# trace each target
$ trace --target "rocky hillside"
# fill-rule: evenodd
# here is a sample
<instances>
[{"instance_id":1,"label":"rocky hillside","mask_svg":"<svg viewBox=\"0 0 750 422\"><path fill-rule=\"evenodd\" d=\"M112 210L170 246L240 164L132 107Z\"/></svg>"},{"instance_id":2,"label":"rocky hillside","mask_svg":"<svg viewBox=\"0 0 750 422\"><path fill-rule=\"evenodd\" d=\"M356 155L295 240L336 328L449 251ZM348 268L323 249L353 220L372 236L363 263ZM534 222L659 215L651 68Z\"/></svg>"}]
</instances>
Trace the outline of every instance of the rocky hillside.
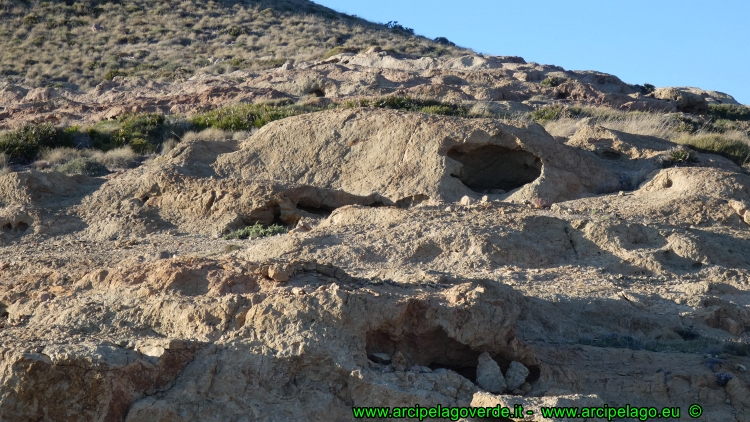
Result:
<instances>
[{"instance_id":1,"label":"rocky hillside","mask_svg":"<svg viewBox=\"0 0 750 422\"><path fill-rule=\"evenodd\" d=\"M541 406L679 407L684 421L692 404L702 405L702 420L750 422L750 130L750 111L726 94L693 88L660 88L628 84L613 75L528 63L520 57L492 57L454 49L438 57L403 49L415 38L363 22L359 28L383 36L365 51L334 51L329 57L295 56L269 69L230 69L222 74L199 72L182 80L155 80L147 74L118 75L87 90L69 86L40 87L25 79L5 79L0 86L0 147L7 162L0 173L0 421L350 421L356 406L523 406L542 421ZM317 5L253 2L237 10L281 20L299 16L333 31L358 20L320 16ZM19 19L31 10L79 5L2 2ZM133 4L96 3L106 13L123 8L141 19L160 19ZM163 12L190 11L188 1ZM208 3L219 11L225 3Z\"/></svg>"},{"instance_id":2,"label":"rocky hillside","mask_svg":"<svg viewBox=\"0 0 750 422\"><path fill-rule=\"evenodd\" d=\"M0 4L0 51L0 78L36 87L52 87L86 91L101 82L117 76L137 76L156 81L182 81L198 73L221 74L241 69L260 69L277 67L287 61L309 61L340 51L356 51L376 45L396 52L431 56L456 55L459 50L446 40L440 43L413 35L413 30L394 23L386 26L343 14L305 0L215 1L193 0L150 1L138 0L123 2L84 0L75 2L2 0Z\"/></svg>"}]
</instances>

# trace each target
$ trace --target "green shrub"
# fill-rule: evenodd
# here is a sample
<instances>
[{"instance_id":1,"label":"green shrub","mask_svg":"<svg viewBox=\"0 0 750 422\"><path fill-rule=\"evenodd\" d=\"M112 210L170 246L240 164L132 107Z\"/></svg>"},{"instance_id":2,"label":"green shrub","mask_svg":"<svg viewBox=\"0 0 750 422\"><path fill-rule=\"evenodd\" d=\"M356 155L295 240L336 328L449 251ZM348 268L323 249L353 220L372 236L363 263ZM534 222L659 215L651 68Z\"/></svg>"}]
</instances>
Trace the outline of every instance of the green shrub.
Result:
<instances>
[{"instance_id":1,"label":"green shrub","mask_svg":"<svg viewBox=\"0 0 750 422\"><path fill-rule=\"evenodd\" d=\"M693 152L683 147L671 148L667 153L667 156L662 159L662 167L666 168L674 166L682 166L699 161Z\"/></svg>"},{"instance_id":2,"label":"green shrub","mask_svg":"<svg viewBox=\"0 0 750 422\"><path fill-rule=\"evenodd\" d=\"M750 121L750 107L739 105L722 104L718 105L709 105L709 115L715 118L736 121Z\"/></svg>"},{"instance_id":3,"label":"green shrub","mask_svg":"<svg viewBox=\"0 0 750 422\"><path fill-rule=\"evenodd\" d=\"M164 115L156 113L145 113L134 115L125 115L118 118L120 125L120 130L113 134L112 138L116 146L130 145L134 142L138 145L132 149L138 152L136 148L143 149L147 149L146 144L151 144L153 147L151 151L155 150L156 145L160 144L169 131L165 124L166 120Z\"/></svg>"},{"instance_id":4,"label":"green shrub","mask_svg":"<svg viewBox=\"0 0 750 422\"><path fill-rule=\"evenodd\" d=\"M90 158L81 157L72 160L60 166L56 167L57 171L70 175L75 174L88 175L86 176L96 177L105 175L109 173L106 167L102 164Z\"/></svg>"},{"instance_id":5,"label":"green shrub","mask_svg":"<svg viewBox=\"0 0 750 422\"><path fill-rule=\"evenodd\" d=\"M469 113L469 109L465 106L447 103L431 100L421 100L408 97L389 96L373 99L363 99L347 101L344 105L348 108L359 107L365 107L382 108L407 111L451 116L468 117Z\"/></svg>"},{"instance_id":6,"label":"green shrub","mask_svg":"<svg viewBox=\"0 0 750 422\"><path fill-rule=\"evenodd\" d=\"M566 78L554 77L549 77L540 82L540 85L548 87L555 87L560 85L563 83L567 80Z\"/></svg>"},{"instance_id":7,"label":"green shrub","mask_svg":"<svg viewBox=\"0 0 750 422\"><path fill-rule=\"evenodd\" d=\"M531 118L536 122L542 124L548 121L560 119L564 115L565 107L558 105L554 105L552 106L545 106L531 112Z\"/></svg>"},{"instance_id":8,"label":"green shrub","mask_svg":"<svg viewBox=\"0 0 750 422\"><path fill-rule=\"evenodd\" d=\"M221 108L194 116L188 120L197 130L202 130L211 127L227 131L236 131L251 130L255 128L259 128L272 121L279 120L284 118L323 110L323 107L288 105L282 106L263 104L242 104L238 105Z\"/></svg>"},{"instance_id":9,"label":"green shrub","mask_svg":"<svg viewBox=\"0 0 750 422\"><path fill-rule=\"evenodd\" d=\"M58 129L50 124L28 124L20 129L0 134L0 152L4 153L13 161L31 161L35 159L42 148L53 148L67 146L73 146L71 131Z\"/></svg>"},{"instance_id":10,"label":"green shrub","mask_svg":"<svg viewBox=\"0 0 750 422\"><path fill-rule=\"evenodd\" d=\"M287 233L288 229L283 226L274 224L264 228L258 221L255 225L249 226L224 236L222 238L226 240L239 239L253 239L263 237L267 237Z\"/></svg>"},{"instance_id":11,"label":"green shrub","mask_svg":"<svg viewBox=\"0 0 750 422\"><path fill-rule=\"evenodd\" d=\"M719 134L706 134L702 135L683 136L675 139L674 142L685 145L700 152L717 154L725 157L742 166L750 161L750 145L740 140L736 140L728 139Z\"/></svg>"}]
</instances>

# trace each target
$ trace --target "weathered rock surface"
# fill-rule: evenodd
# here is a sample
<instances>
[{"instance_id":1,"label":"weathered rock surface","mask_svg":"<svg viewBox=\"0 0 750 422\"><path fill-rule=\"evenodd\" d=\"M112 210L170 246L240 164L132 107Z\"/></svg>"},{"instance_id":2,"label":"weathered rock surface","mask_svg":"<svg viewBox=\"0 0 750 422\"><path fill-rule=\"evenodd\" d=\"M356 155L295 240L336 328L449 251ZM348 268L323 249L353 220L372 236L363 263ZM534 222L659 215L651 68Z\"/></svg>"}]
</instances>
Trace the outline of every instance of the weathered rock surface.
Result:
<instances>
[{"instance_id":1,"label":"weathered rock surface","mask_svg":"<svg viewBox=\"0 0 750 422\"><path fill-rule=\"evenodd\" d=\"M675 145L663 140L585 125L568 139L554 140L541 126L482 118L464 119L383 110L347 109L295 117L271 123L242 142L204 139L186 142L137 168L100 178L66 176L50 170L28 170L0 176L0 420L198 421L353 420L352 406L557 406L687 406L700 402L706 420L747 420L750 263L750 177L739 167L720 157L696 153L692 165L663 168L664 157ZM113 104L128 108L132 92L148 93L138 101L173 98L175 107L249 100L251 95L303 96L313 89L338 97L388 93L470 101L484 115L533 107L532 94L612 106L628 99L633 107L701 107L702 102L684 92L729 103L731 98L679 89L677 99L660 100L634 95L632 87L609 75L528 64L520 58L472 56L449 60L399 58L374 50L358 55L339 55L326 63L290 65L273 72L248 72L246 82L206 79L147 89L125 78L102 84L89 98L96 113L109 113ZM47 98L77 100L69 92L5 86L0 94L17 121L42 116L34 104ZM223 240L220 235L258 223L298 227L289 233L262 239ZM550 76L568 79L556 87L542 87L538 82ZM732 375L726 385L718 384L716 373Z\"/></svg>"},{"instance_id":2,"label":"weathered rock surface","mask_svg":"<svg viewBox=\"0 0 750 422\"><path fill-rule=\"evenodd\" d=\"M727 94L693 88L665 88L657 91L651 96L645 96L635 87L625 83L615 76L595 71L566 71L562 67L525 62L522 58L472 55L456 58L440 58L399 56L382 50L356 54L344 53L319 62L303 62L264 71L237 71L221 76L199 74L187 80L170 83L158 83L137 77L116 76L112 81L104 81L88 93L71 92L63 89L25 87L0 81L0 101L5 108L0 115L0 129L18 127L28 122L67 122L92 123L134 112L154 112L188 114L230 104L322 96L324 100L396 95L443 101L467 103L474 112L481 115L506 116L528 111L543 104L581 102L639 111L674 111L705 112L708 104L738 104ZM555 87L539 84L550 76L565 82Z\"/></svg>"},{"instance_id":3,"label":"weathered rock surface","mask_svg":"<svg viewBox=\"0 0 750 422\"><path fill-rule=\"evenodd\" d=\"M484 390L496 394L504 392L506 388L506 381L498 365L490 356L486 351L478 357L477 376L477 384Z\"/></svg>"},{"instance_id":4,"label":"weathered rock surface","mask_svg":"<svg viewBox=\"0 0 750 422\"><path fill-rule=\"evenodd\" d=\"M525 383L527 377L529 376L530 372L524 365L518 362L512 361L506 373L507 388L510 392L519 389L521 385Z\"/></svg>"}]
</instances>

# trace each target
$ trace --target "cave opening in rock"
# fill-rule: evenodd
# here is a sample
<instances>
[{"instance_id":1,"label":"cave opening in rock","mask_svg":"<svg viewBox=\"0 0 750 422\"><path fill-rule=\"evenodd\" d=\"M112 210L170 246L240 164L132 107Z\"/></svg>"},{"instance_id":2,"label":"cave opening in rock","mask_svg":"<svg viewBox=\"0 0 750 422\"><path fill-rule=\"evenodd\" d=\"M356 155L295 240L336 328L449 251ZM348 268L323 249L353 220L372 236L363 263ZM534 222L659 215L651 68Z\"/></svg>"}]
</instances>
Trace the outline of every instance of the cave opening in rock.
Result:
<instances>
[{"instance_id":1,"label":"cave opening in rock","mask_svg":"<svg viewBox=\"0 0 750 422\"><path fill-rule=\"evenodd\" d=\"M397 339L391 338L389 334L383 331L374 331L367 334L366 341L366 350L369 358L377 353L392 356L398 351L403 355L407 363L407 368L415 365L427 367L433 370L442 368L451 370L476 383L476 373L480 352L473 350L468 346L450 338L440 327L434 330L423 334L408 333Z\"/></svg>"},{"instance_id":2,"label":"cave opening in rock","mask_svg":"<svg viewBox=\"0 0 750 422\"><path fill-rule=\"evenodd\" d=\"M24 222L18 222L15 227L15 230L19 232L24 232L29 229L29 224L28 224Z\"/></svg>"},{"instance_id":3,"label":"cave opening in rock","mask_svg":"<svg viewBox=\"0 0 750 422\"><path fill-rule=\"evenodd\" d=\"M314 89L310 91L309 94L314 96L317 97L325 97L325 92L321 89Z\"/></svg>"},{"instance_id":4,"label":"cave opening in rock","mask_svg":"<svg viewBox=\"0 0 750 422\"><path fill-rule=\"evenodd\" d=\"M522 150L515 150L495 145L487 145L475 149L465 150L457 148L451 149L448 153L448 157L460 162L462 166L458 174L451 174L460 180L465 185L472 190L479 193L501 193L500 191L510 191L521 187L536 180L541 175L542 163L540 158L529 152Z\"/></svg>"}]
</instances>

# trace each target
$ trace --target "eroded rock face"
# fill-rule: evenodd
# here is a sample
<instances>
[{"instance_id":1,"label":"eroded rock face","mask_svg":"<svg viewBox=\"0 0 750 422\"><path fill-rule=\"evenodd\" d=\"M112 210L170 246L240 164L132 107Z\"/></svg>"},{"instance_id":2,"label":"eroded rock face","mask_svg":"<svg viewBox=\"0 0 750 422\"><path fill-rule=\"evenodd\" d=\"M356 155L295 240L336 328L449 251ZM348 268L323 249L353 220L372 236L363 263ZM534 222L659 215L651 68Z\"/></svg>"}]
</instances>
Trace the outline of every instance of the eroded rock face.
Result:
<instances>
[{"instance_id":1,"label":"eroded rock face","mask_svg":"<svg viewBox=\"0 0 750 422\"><path fill-rule=\"evenodd\" d=\"M737 166L720 157L697 153L691 166L661 167L673 143L593 126L583 127L565 142L552 139L540 126L379 110L349 109L296 117L271 124L242 143L226 140L189 141L136 169L102 178L70 177L51 171L26 170L0 177L0 420L204 421L245 420L352 420L352 406L567 406L633 405L689 407L698 396L709 420L747 419L748 359L750 238L748 232L750 177ZM467 58L450 65L492 71L515 65L518 77L535 80L555 70L517 62ZM286 234L254 240L221 240L219 235L257 223L297 227ZM620 81L595 73L584 73L558 91L567 96L599 95L584 84L606 85L613 96ZM429 77L448 95L475 95L470 75L437 73ZM332 90L336 83L311 77L298 87ZM385 66L381 77L404 77ZM506 95L501 89L481 95ZM102 94L114 88L103 83Z\"/></svg>"},{"instance_id":2,"label":"eroded rock face","mask_svg":"<svg viewBox=\"0 0 750 422\"><path fill-rule=\"evenodd\" d=\"M486 194L512 201L522 201L543 196L549 203L575 198L591 193L612 190L617 187L618 176L606 168L600 161L558 143L536 124L519 124L515 126L491 120L470 120L384 110L355 110L329 111L286 119L268 125L243 144L239 151L221 156L215 164L216 173L229 178L239 167L241 177L271 179L287 184L296 183L343 191L357 196L380 195L384 204L394 204L408 198L421 197L455 201L466 195L478 198Z\"/></svg>"},{"instance_id":3,"label":"eroded rock face","mask_svg":"<svg viewBox=\"0 0 750 422\"><path fill-rule=\"evenodd\" d=\"M291 278L281 286L263 276L269 269L245 261L172 259L144 265L131 264L88 275L73 287L57 291L56 298L41 305L27 302L8 307L9 320L25 320L24 328L6 328L0 332L5 339L15 335L29 339L25 345L3 341L0 417L11 420L74 418L84 415L91 420L160 420L181 419L224 420L239 419L251 413L284 415L288 419L329 420L332 414L345 419L350 416L348 405L405 404L415 399L426 405L468 404L478 387L454 371L440 368L461 368L475 372L482 352L537 365L529 349L516 339L512 326L519 313L515 291L496 284L472 281L428 288L389 285L349 276L339 268L309 262L287 263L284 269ZM86 333L78 346L65 345L61 340L80 330ZM367 357L373 354L394 355L393 365L376 364ZM491 322L499 327L488 336L483 327ZM415 366L426 368L426 372L404 371ZM42 401L35 395L37 391L46 392Z\"/></svg>"}]
</instances>

